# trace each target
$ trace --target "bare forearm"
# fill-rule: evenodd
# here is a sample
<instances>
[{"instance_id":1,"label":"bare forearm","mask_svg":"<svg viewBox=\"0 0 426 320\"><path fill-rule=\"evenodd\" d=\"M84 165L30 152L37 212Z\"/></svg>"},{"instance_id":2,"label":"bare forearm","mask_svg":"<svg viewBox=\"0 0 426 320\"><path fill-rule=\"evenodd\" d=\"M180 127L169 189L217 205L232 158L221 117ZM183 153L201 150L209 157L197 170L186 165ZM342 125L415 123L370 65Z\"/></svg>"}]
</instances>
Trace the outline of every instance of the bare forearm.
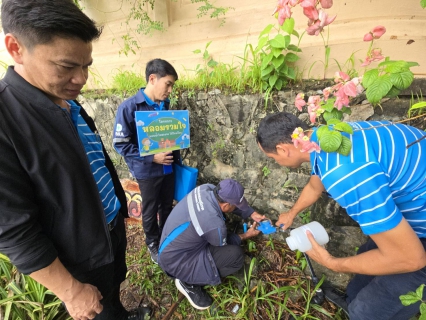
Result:
<instances>
[{"instance_id":1,"label":"bare forearm","mask_svg":"<svg viewBox=\"0 0 426 320\"><path fill-rule=\"evenodd\" d=\"M33 279L40 283L57 295L60 300L65 301L72 296L72 292L76 287L80 283L67 271L58 258L57 258L47 267L32 273L30 275Z\"/></svg>"},{"instance_id":2,"label":"bare forearm","mask_svg":"<svg viewBox=\"0 0 426 320\"><path fill-rule=\"evenodd\" d=\"M332 258L327 266L330 269L336 272L349 273L353 273L369 275L383 275L404 273L416 271L424 267L424 262L420 261L408 261L399 257L391 257L383 255L378 249L375 249L355 256L342 258Z\"/></svg>"},{"instance_id":3,"label":"bare forearm","mask_svg":"<svg viewBox=\"0 0 426 320\"><path fill-rule=\"evenodd\" d=\"M300 196L292 208L287 212L294 217L300 212L312 205L319 199L324 189L321 182L319 178L315 176L312 176L308 184L303 189Z\"/></svg>"}]
</instances>

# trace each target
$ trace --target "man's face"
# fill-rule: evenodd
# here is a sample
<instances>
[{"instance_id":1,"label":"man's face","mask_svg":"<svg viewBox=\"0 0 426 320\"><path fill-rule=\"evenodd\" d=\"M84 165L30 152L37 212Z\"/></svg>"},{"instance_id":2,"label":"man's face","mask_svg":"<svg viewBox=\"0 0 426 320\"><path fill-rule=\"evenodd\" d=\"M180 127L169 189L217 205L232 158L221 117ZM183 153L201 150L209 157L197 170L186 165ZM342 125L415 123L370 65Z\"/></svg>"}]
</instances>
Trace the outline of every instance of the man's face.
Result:
<instances>
[{"instance_id":1,"label":"man's face","mask_svg":"<svg viewBox=\"0 0 426 320\"><path fill-rule=\"evenodd\" d=\"M305 154L301 153L299 149L295 148L292 144L281 144L276 146L277 153L265 152L259 144L258 145L260 149L267 157L275 160L275 162L281 166L293 168L299 168L304 161L303 157L304 159Z\"/></svg>"},{"instance_id":2,"label":"man's face","mask_svg":"<svg viewBox=\"0 0 426 320\"><path fill-rule=\"evenodd\" d=\"M167 75L161 78L155 75L151 75L149 80L152 85L153 90L154 100L155 102L162 101L166 100L168 98L172 91L175 82L175 78L171 75Z\"/></svg>"},{"instance_id":3,"label":"man's face","mask_svg":"<svg viewBox=\"0 0 426 320\"><path fill-rule=\"evenodd\" d=\"M76 38L65 38L55 37L50 43L37 45L30 50L21 45L20 52L21 61L15 65L15 71L22 76L25 80L45 93L55 104L60 104L62 100L71 100L76 99L87 80L88 76L88 68L92 63L92 44L88 43Z\"/></svg>"}]
</instances>

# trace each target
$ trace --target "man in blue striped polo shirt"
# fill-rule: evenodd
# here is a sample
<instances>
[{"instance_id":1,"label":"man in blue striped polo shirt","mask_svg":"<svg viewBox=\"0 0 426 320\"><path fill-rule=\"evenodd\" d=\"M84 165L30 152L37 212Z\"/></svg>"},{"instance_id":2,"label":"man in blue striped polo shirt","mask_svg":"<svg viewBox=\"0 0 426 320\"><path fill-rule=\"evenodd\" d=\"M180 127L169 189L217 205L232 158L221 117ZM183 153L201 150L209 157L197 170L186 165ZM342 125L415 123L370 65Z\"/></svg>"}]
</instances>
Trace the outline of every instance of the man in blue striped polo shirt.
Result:
<instances>
[{"instance_id":1,"label":"man in blue striped polo shirt","mask_svg":"<svg viewBox=\"0 0 426 320\"><path fill-rule=\"evenodd\" d=\"M425 132L413 127L384 121L350 123L354 131L352 135L342 133L351 140L353 146L349 156L344 156L335 152L304 153L294 146L290 136L298 126L308 131L308 126L292 114L285 113L278 113L266 116L259 125L257 136L258 145L265 154L283 166L296 168L306 161L312 164L312 177L294 205L289 211L280 215L277 225L284 224L285 229L290 227L296 215L317 201L324 191L340 204L370 238L358 251L356 256L341 258L332 257L326 249L317 244L311 234L308 236L314 248L306 253L317 262L336 272L343 272L356 274L349 284L347 290L350 320L363 319L408 319L419 311L419 303L406 307L402 306L399 296L415 290L422 284L426 283L426 145ZM318 143L315 129L307 132L311 140Z\"/></svg>"}]
</instances>

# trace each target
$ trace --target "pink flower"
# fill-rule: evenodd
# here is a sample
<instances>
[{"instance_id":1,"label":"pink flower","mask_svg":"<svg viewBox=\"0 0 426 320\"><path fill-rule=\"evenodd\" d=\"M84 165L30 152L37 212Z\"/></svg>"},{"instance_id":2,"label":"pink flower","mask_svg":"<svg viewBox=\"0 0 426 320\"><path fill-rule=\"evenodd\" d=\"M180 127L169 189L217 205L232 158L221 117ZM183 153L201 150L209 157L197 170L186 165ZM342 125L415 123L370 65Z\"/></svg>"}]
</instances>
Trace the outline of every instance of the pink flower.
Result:
<instances>
[{"instance_id":1,"label":"pink flower","mask_svg":"<svg viewBox=\"0 0 426 320\"><path fill-rule=\"evenodd\" d=\"M319 152L321 151L320 147L314 142L309 141L309 137L304 134L304 132L302 128L299 127L294 130L292 136L291 134L293 144L297 149L300 145L300 151L303 152L307 152L309 153L314 151Z\"/></svg>"},{"instance_id":2,"label":"pink flower","mask_svg":"<svg viewBox=\"0 0 426 320\"><path fill-rule=\"evenodd\" d=\"M384 57L382 54L382 50L380 48L376 48L371 50L371 57L372 61L379 61L385 58Z\"/></svg>"},{"instance_id":3,"label":"pink flower","mask_svg":"<svg viewBox=\"0 0 426 320\"><path fill-rule=\"evenodd\" d=\"M321 99L319 95L315 95L317 96L310 96L308 100L308 104L311 108L315 108L315 110L319 108L320 107Z\"/></svg>"},{"instance_id":4,"label":"pink flower","mask_svg":"<svg viewBox=\"0 0 426 320\"><path fill-rule=\"evenodd\" d=\"M323 93L324 101L327 101L331 92L332 91L330 87L326 87L328 88L323 89Z\"/></svg>"},{"instance_id":5,"label":"pink flower","mask_svg":"<svg viewBox=\"0 0 426 320\"><path fill-rule=\"evenodd\" d=\"M274 13L278 12L278 22L281 26L284 23L285 19L290 18L292 13L291 10L290 6L288 4L289 0L279 0L276 8L273 14L276 14Z\"/></svg>"},{"instance_id":6,"label":"pink flower","mask_svg":"<svg viewBox=\"0 0 426 320\"><path fill-rule=\"evenodd\" d=\"M319 14L317 9L315 7L311 7L311 6L309 7L304 7L303 10L304 15L309 18L309 25L310 25L316 20L319 18Z\"/></svg>"},{"instance_id":7,"label":"pink flower","mask_svg":"<svg viewBox=\"0 0 426 320\"><path fill-rule=\"evenodd\" d=\"M372 61L369 56L367 56L364 61L361 65L362 67L370 65Z\"/></svg>"},{"instance_id":8,"label":"pink flower","mask_svg":"<svg viewBox=\"0 0 426 320\"><path fill-rule=\"evenodd\" d=\"M386 28L383 26L376 26L371 32L374 39L378 39L386 32Z\"/></svg>"},{"instance_id":9,"label":"pink flower","mask_svg":"<svg viewBox=\"0 0 426 320\"><path fill-rule=\"evenodd\" d=\"M300 3L301 7L315 7L316 5L316 0L304 0L300 1Z\"/></svg>"},{"instance_id":10,"label":"pink flower","mask_svg":"<svg viewBox=\"0 0 426 320\"><path fill-rule=\"evenodd\" d=\"M343 106L344 107L348 107L349 105L349 98L347 94L345 94L343 87L342 88L335 92L334 95L336 96L336 100L334 104L335 107L339 110L341 110Z\"/></svg>"},{"instance_id":11,"label":"pink flower","mask_svg":"<svg viewBox=\"0 0 426 320\"><path fill-rule=\"evenodd\" d=\"M364 87L361 85L362 81L362 77L356 77L351 80L355 85L356 87L356 91L357 95L361 94L364 90Z\"/></svg>"},{"instance_id":12,"label":"pink flower","mask_svg":"<svg viewBox=\"0 0 426 320\"><path fill-rule=\"evenodd\" d=\"M299 93L299 95L298 93L295 99L295 104L296 108L300 111L302 111L302 106L303 108L306 104L306 102L304 100L304 95L303 93Z\"/></svg>"},{"instance_id":13,"label":"pink flower","mask_svg":"<svg viewBox=\"0 0 426 320\"><path fill-rule=\"evenodd\" d=\"M363 40L364 41L368 42L373 40L373 36L371 32L370 32L366 34L365 33Z\"/></svg>"},{"instance_id":14,"label":"pink flower","mask_svg":"<svg viewBox=\"0 0 426 320\"><path fill-rule=\"evenodd\" d=\"M339 71L335 73L334 78L334 82L336 83L345 82L350 80L350 77L345 73L341 71Z\"/></svg>"},{"instance_id":15,"label":"pink flower","mask_svg":"<svg viewBox=\"0 0 426 320\"><path fill-rule=\"evenodd\" d=\"M310 153L314 151L318 153L321 151L320 147L314 142L308 141L308 142L303 144L301 149L299 150L302 152L306 152Z\"/></svg>"},{"instance_id":16,"label":"pink flower","mask_svg":"<svg viewBox=\"0 0 426 320\"><path fill-rule=\"evenodd\" d=\"M320 0L321 7L325 9L327 9L331 8L333 4L333 0Z\"/></svg>"},{"instance_id":17,"label":"pink flower","mask_svg":"<svg viewBox=\"0 0 426 320\"><path fill-rule=\"evenodd\" d=\"M364 36L363 40L367 42L370 41L371 41L374 39L378 39L386 32L386 28L383 26L377 26L374 28L368 33L364 35Z\"/></svg>"},{"instance_id":18,"label":"pink flower","mask_svg":"<svg viewBox=\"0 0 426 320\"><path fill-rule=\"evenodd\" d=\"M345 83L341 90L345 91L344 92L347 96L356 97L357 93L357 89L355 83L351 81L349 81Z\"/></svg>"}]
</instances>

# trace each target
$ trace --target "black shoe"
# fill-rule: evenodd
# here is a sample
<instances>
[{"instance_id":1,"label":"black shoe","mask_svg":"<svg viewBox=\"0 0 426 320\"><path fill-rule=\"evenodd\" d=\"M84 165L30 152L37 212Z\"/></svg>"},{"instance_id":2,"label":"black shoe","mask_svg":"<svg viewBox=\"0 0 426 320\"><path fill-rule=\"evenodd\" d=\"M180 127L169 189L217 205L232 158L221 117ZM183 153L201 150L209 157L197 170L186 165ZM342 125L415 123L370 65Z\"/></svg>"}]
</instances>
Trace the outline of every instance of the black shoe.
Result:
<instances>
[{"instance_id":1,"label":"black shoe","mask_svg":"<svg viewBox=\"0 0 426 320\"><path fill-rule=\"evenodd\" d=\"M175 284L177 288L182 294L186 296L191 305L195 308L200 310L204 310L208 308L213 304L213 300L209 294L200 286L193 285L189 285L178 279L175 279Z\"/></svg>"},{"instance_id":2,"label":"black shoe","mask_svg":"<svg viewBox=\"0 0 426 320\"><path fill-rule=\"evenodd\" d=\"M129 312L127 319L128 320L140 320L149 319L149 316L151 312L151 309L147 307L140 307Z\"/></svg>"},{"instance_id":3,"label":"black shoe","mask_svg":"<svg viewBox=\"0 0 426 320\"><path fill-rule=\"evenodd\" d=\"M151 258L154 263L157 264L158 264L158 244L156 242L152 242L147 246L150 253Z\"/></svg>"},{"instance_id":4,"label":"black shoe","mask_svg":"<svg viewBox=\"0 0 426 320\"><path fill-rule=\"evenodd\" d=\"M347 295L342 291L334 287L330 284L325 282L321 287L324 293L325 298L329 301L336 305L338 307L340 307L348 316L348 305L346 301L346 299Z\"/></svg>"}]
</instances>

